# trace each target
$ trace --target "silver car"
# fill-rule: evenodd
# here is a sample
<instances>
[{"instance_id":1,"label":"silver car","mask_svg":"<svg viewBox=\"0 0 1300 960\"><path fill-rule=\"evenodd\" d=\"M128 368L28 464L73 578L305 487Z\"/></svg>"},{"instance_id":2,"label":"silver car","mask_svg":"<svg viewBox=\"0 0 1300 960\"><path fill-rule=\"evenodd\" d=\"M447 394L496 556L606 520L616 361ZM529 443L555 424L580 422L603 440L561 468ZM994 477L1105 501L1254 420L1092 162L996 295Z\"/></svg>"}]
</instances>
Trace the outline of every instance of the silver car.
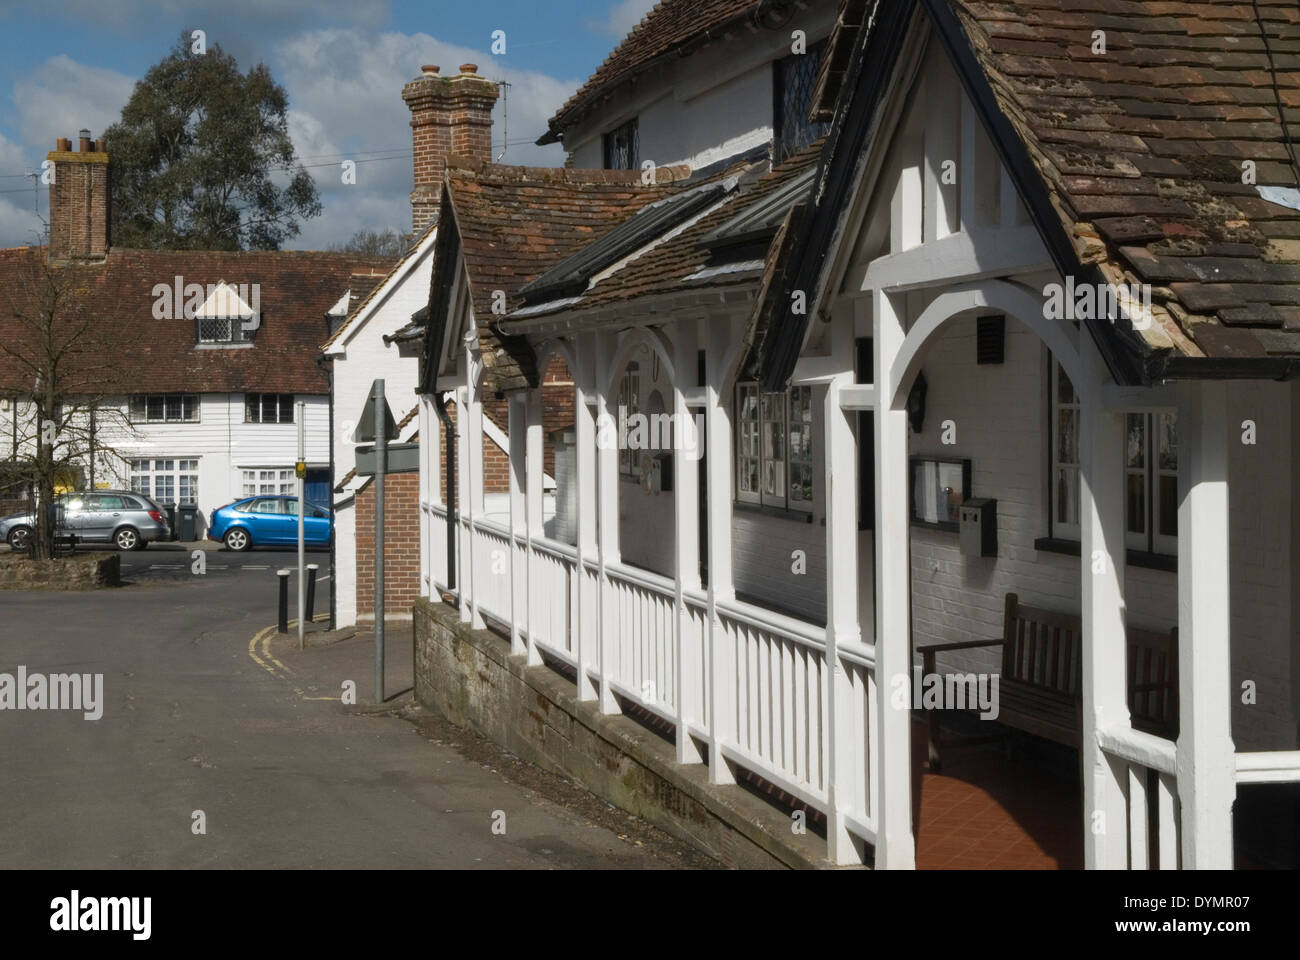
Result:
<instances>
[{"instance_id":1,"label":"silver car","mask_svg":"<svg viewBox=\"0 0 1300 960\"><path fill-rule=\"evenodd\" d=\"M55 532L61 536L74 535L78 541L112 543L122 550L142 550L149 541L170 539L171 535L166 512L147 495L125 490L94 490L57 495L53 501L61 519ZM36 524L35 513L29 512L0 518L0 537L15 550L27 550Z\"/></svg>"}]
</instances>

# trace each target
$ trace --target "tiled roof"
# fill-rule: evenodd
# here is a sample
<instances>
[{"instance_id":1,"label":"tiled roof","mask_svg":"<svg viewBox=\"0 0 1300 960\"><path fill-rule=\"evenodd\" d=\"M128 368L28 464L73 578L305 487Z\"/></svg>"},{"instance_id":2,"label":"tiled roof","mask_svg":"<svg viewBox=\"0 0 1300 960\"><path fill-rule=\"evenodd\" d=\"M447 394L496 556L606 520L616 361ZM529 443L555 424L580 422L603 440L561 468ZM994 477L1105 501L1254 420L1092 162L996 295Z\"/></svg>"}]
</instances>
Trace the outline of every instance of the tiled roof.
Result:
<instances>
[{"instance_id":1,"label":"tiled roof","mask_svg":"<svg viewBox=\"0 0 1300 960\"><path fill-rule=\"evenodd\" d=\"M479 320L479 343L490 389L509 389L537 383L531 352L522 341L500 337L491 328L493 291L504 291L508 310L519 304L518 289L589 241L594 240L690 174L687 166L658 167L656 185L642 185L640 171L612 171L460 164L448 168L443 216L454 216L466 267L475 315Z\"/></svg>"},{"instance_id":2,"label":"tiled roof","mask_svg":"<svg viewBox=\"0 0 1300 960\"><path fill-rule=\"evenodd\" d=\"M668 54L695 43L716 39L728 26L741 23L764 7L777 5L768 0L660 0L588 79L550 119L548 132L537 142L541 144L557 142L563 129L600 98Z\"/></svg>"},{"instance_id":3,"label":"tiled roof","mask_svg":"<svg viewBox=\"0 0 1300 960\"><path fill-rule=\"evenodd\" d=\"M409 259L416 254L425 238L436 228L437 218L435 217L418 232L400 258L386 271L374 276L373 280L368 277L354 276L350 294L349 308L347 318L321 346L325 349L337 342L352 325L356 317L360 313L389 278L396 274Z\"/></svg>"},{"instance_id":4,"label":"tiled roof","mask_svg":"<svg viewBox=\"0 0 1300 960\"><path fill-rule=\"evenodd\" d=\"M1279 117L1279 97L1293 138L1300 129L1300 9L1294 0L1258 0L1259 21L1250 3L1139 0L943 0L954 10L1001 110L1023 142L1082 263L1096 263L1111 283L1151 283L1158 322L1142 334L1151 348L1189 356L1236 360L1300 355L1300 211L1264 199L1255 185L1242 182L1245 161L1253 162L1258 184L1296 187L1300 178ZM1095 31L1104 31L1106 53L1093 53Z\"/></svg>"},{"instance_id":5,"label":"tiled roof","mask_svg":"<svg viewBox=\"0 0 1300 960\"><path fill-rule=\"evenodd\" d=\"M575 301L558 303L554 312L604 306L645 296L692 288L754 282L755 276L762 268L765 246L759 246L740 266L750 265L748 269L735 270L736 262L717 261L700 241L739 214L760 205L794 180L816 160L821 146L820 141L792 157L772 172L760 176L733 193L730 199L676 235L649 248L606 275ZM717 178L737 176L745 170L742 164L718 174ZM541 311L530 311L531 316Z\"/></svg>"},{"instance_id":6,"label":"tiled roof","mask_svg":"<svg viewBox=\"0 0 1300 960\"><path fill-rule=\"evenodd\" d=\"M64 317L82 316L92 324L86 343L94 342L98 331L110 331L115 362L106 364L103 356L89 358L84 372L88 392L283 392L327 394L329 381L314 360L327 327L326 314L348 287L354 273L386 268L388 261L353 254L288 251L211 252L113 249L102 262L55 266L69 297ZM176 319L155 318L155 284L174 286L176 276L207 287L223 281L234 286L259 284L260 324L249 347L196 347L195 322L176 309ZM33 316L32 301L42 287L32 272L32 262L43 262L44 252L22 248L0 249L0 335L8 343L21 342L31 334L14 315ZM0 354L0 388L31 391L31 378L14 359ZM107 383L110 376L122 382Z\"/></svg>"}]
</instances>

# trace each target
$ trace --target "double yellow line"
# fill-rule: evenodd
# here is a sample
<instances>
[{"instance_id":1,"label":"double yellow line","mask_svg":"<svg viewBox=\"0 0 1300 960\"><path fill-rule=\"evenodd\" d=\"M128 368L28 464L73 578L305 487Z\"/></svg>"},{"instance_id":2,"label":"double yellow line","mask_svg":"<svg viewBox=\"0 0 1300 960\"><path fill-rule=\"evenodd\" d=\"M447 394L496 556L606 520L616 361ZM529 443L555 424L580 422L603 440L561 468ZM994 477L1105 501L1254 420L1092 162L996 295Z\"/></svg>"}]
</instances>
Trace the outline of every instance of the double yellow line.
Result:
<instances>
[{"instance_id":1,"label":"double yellow line","mask_svg":"<svg viewBox=\"0 0 1300 960\"><path fill-rule=\"evenodd\" d=\"M282 680L289 680L293 672L270 651L271 638L279 632L275 625L264 628L251 638L248 647L249 657L272 676ZM307 696L300 687L295 685L295 692L304 700L327 700L338 701L340 697ZM313 622L327 619L327 613L314 618ZM297 623L296 618L288 622L291 630Z\"/></svg>"}]
</instances>

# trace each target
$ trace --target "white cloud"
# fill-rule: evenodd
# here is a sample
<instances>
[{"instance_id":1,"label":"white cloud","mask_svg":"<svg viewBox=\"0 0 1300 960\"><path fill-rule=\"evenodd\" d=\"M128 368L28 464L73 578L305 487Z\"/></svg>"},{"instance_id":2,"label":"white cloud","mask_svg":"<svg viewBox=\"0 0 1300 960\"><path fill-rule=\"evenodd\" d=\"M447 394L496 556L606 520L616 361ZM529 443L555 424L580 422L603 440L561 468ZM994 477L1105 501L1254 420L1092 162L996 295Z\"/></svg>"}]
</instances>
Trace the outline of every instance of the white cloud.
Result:
<instances>
[{"instance_id":1,"label":"white cloud","mask_svg":"<svg viewBox=\"0 0 1300 960\"><path fill-rule=\"evenodd\" d=\"M37 240L45 227L34 208L34 198L43 212L47 207L48 186L38 185L34 195L31 181L19 176L9 176L38 168L30 157L26 157L20 146L0 135L0 174L7 175L0 178L0 247L20 246Z\"/></svg>"},{"instance_id":2,"label":"white cloud","mask_svg":"<svg viewBox=\"0 0 1300 960\"><path fill-rule=\"evenodd\" d=\"M19 133L26 144L47 151L53 149L56 137L66 137L75 140L80 129L90 129L93 137L101 136L105 128L117 120L134 87L135 80L114 70L84 65L61 54L42 63L32 75L15 82L12 98L17 111Z\"/></svg>"},{"instance_id":3,"label":"white cloud","mask_svg":"<svg viewBox=\"0 0 1300 960\"><path fill-rule=\"evenodd\" d=\"M601 26L606 33L620 41L633 29L656 4L656 0L621 0L610 11L607 19Z\"/></svg>"}]
</instances>

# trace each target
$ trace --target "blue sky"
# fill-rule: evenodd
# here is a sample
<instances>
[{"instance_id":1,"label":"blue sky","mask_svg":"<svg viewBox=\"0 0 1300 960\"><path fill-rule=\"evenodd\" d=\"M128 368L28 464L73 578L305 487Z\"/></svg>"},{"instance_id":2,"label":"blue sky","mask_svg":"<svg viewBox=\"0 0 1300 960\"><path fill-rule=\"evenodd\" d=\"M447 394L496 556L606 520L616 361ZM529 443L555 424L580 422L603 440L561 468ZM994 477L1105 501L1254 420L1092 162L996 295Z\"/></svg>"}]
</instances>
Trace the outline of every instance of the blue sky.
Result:
<instances>
[{"instance_id":1,"label":"blue sky","mask_svg":"<svg viewBox=\"0 0 1300 960\"><path fill-rule=\"evenodd\" d=\"M0 247L30 242L47 210L46 187L34 192L22 174L38 167L58 136L74 138L83 126L97 136L116 119L136 80L168 51L182 31L204 29L209 44L218 43L245 68L264 61L289 94L291 131L298 153L317 180L325 212L302 225L302 234L285 246L318 249L347 238L358 229L409 228L410 132L399 90L426 63L438 63L446 74L462 62L477 62L480 74L509 81L507 162L560 166L564 157L557 147L532 146L552 113L596 67L655 0L425 0L59 0L0 0ZM358 158L356 185L341 184L340 162ZM499 103L493 120L498 153L502 149L505 104ZM506 55L490 54L493 30L506 31Z\"/></svg>"}]
</instances>

